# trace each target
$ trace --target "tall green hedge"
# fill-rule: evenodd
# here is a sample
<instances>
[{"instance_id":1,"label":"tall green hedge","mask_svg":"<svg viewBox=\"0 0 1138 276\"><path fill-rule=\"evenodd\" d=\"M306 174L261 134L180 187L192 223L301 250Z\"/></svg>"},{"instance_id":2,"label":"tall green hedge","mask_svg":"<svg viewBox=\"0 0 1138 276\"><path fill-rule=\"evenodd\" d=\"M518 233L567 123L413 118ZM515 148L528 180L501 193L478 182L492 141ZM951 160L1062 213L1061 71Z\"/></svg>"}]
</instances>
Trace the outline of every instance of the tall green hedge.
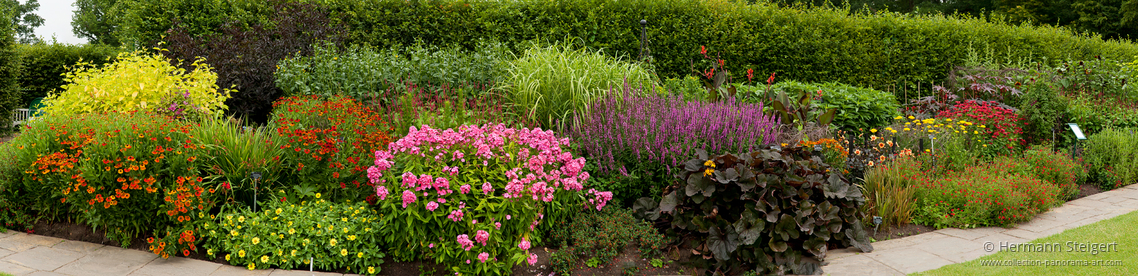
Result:
<instances>
[{"instance_id":1,"label":"tall green hedge","mask_svg":"<svg viewBox=\"0 0 1138 276\"><path fill-rule=\"evenodd\" d=\"M639 55L640 19L646 19L651 51L659 73L666 77L685 75L691 71L690 60L696 59L701 45L707 46L710 55L718 55L727 62L727 69L737 74L752 67L758 76L776 72L781 77L810 82L835 81L863 87L882 89L900 83L941 82L953 64L962 64L969 47L993 51L996 56L1028 57L1053 62L1070 58L1084 59L1099 55L1109 58L1128 59L1138 56L1138 46L1051 27L1012 26L980 19L938 15L924 16L887 13L865 14L853 13L846 9L827 9L815 7L780 7L764 3L752 4L723 0L518 0L514 1L410 0L325 0L333 15L351 28L349 41L383 47L395 44L409 44L418 40L437 45L462 45L472 49L477 38L497 39L512 46L531 39L562 40L567 38L578 39L591 48L608 48L606 52L635 58Z\"/></svg>"},{"instance_id":2,"label":"tall green hedge","mask_svg":"<svg viewBox=\"0 0 1138 276\"><path fill-rule=\"evenodd\" d=\"M96 44L73 45L56 43L40 43L28 45L21 45L17 47L17 54L21 57L22 67L18 79L22 94L18 104L26 107L34 98L44 97L53 90L59 89L65 82L62 75L67 71L68 67L73 65L82 60L97 66L109 62L120 52L119 48Z\"/></svg>"},{"instance_id":3,"label":"tall green hedge","mask_svg":"<svg viewBox=\"0 0 1138 276\"><path fill-rule=\"evenodd\" d=\"M9 14L10 10L4 4L0 4L0 129L8 129L11 125L11 118L9 115L18 103L20 95L20 89L17 80L18 73L20 70L20 57L15 50L16 45L15 37L14 24L11 20Z\"/></svg>"}]
</instances>

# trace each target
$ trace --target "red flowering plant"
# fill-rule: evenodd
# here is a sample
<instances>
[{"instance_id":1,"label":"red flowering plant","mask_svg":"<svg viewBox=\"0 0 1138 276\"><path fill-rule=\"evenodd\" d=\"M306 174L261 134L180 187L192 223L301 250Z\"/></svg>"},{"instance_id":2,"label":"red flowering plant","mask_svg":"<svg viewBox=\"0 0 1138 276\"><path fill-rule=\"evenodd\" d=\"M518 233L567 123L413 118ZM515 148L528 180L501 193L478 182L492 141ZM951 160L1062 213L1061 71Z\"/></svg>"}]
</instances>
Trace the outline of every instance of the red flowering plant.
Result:
<instances>
[{"instance_id":1,"label":"red flowering plant","mask_svg":"<svg viewBox=\"0 0 1138 276\"><path fill-rule=\"evenodd\" d=\"M199 172L199 146L190 140L189 125L164 116L145 113L107 113L70 116L49 116L27 129L30 138L44 138L43 132L56 132L56 139L30 142L31 145L56 144L50 147L65 149L46 155L39 154L24 172L26 179L46 188L24 191L32 193L47 193L53 201L65 205L75 219L97 228L105 229L107 237L127 247L136 236L153 230L160 240L176 241L183 231L196 217L201 218L213 205L211 195L214 190ZM163 245L153 251L165 258L177 251L195 250L194 239L181 239L182 243L151 243Z\"/></svg>"},{"instance_id":2,"label":"red flowering plant","mask_svg":"<svg viewBox=\"0 0 1138 276\"><path fill-rule=\"evenodd\" d=\"M536 129L513 129L500 124L479 126L465 125L455 129L411 128L408 135L391 144L387 150L375 152L374 166L368 168L368 176L379 199L376 208L384 215L379 221L393 234L385 235L385 243L393 246L389 252L398 260L409 260L424 257L449 266L456 274L493 275L508 273L513 265L527 262L532 265L537 262L537 256L529 251L537 237L533 231L544 217L545 206L569 198L586 198L588 203L578 206L600 209L612 198L612 192L582 191L589 174L583 171L586 159L573 157L572 153L562 148L570 145L570 139L556 137L553 132Z\"/></svg>"},{"instance_id":3,"label":"red flowering plant","mask_svg":"<svg viewBox=\"0 0 1138 276\"><path fill-rule=\"evenodd\" d=\"M281 178L299 194L311 196L318 192L325 194L331 200L336 201L341 199L373 201L372 188L365 177L369 159L373 158L373 153L384 148L390 141L388 134L391 129L377 112L348 97L337 96L327 99L321 99L316 96L285 97L275 103L270 125L275 126L277 134L288 141L279 147L284 149L282 160L291 177Z\"/></svg>"},{"instance_id":4,"label":"red flowering plant","mask_svg":"<svg viewBox=\"0 0 1138 276\"><path fill-rule=\"evenodd\" d=\"M986 132L981 135L983 142L991 146L977 148L982 156L993 157L999 155L1006 155L1020 152L1026 141L1022 137L1023 132L1020 126L1022 120L1015 110L1009 107L1003 106L999 103L994 101L986 101L969 100L958 102L938 114L939 118L959 119L964 118L971 123L986 126L980 130ZM973 130L977 135L979 130Z\"/></svg>"},{"instance_id":5,"label":"red flowering plant","mask_svg":"<svg viewBox=\"0 0 1138 276\"><path fill-rule=\"evenodd\" d=\"M1059 203L1063 195L1061 189L1052 183L1035 177L1030 166L1020 161L1005 157L998 157L992 162L968 167L961 171L949 171L942 177L938 178L932 171L919 176L916 183L926 183L917 187L917 201L913 219L914 223L941 228L947 227L970 228L985 226L1009 226L1019 222L1023 222Z\"/></svg>"}]
</instances>

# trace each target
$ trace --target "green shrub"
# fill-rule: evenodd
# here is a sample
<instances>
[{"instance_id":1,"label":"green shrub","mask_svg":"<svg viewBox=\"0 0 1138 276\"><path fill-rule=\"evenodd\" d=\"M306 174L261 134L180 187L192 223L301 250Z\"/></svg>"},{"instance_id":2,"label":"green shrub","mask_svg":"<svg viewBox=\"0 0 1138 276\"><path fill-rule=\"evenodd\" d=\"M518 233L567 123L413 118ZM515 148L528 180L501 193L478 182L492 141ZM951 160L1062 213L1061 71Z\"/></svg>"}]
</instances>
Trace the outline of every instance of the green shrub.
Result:
<instances>
[{"instance_id":1,"label":"green shrub","mask_svg":"<svg viewBox=\"0 0 1138 276\"><path fill-rule=\"evenodd\" d=\"M964 63L970 48L991 49L993 56L1056 62L1067 58L1090 59L1097 54L1108 59L1129 59L1138 54L1138 47L1123 41L1105 41L1090 34L1075 34L1068 29L1045 26L1009 25L980 18L936 14L920 15L893 13L857 13L845 8L789 7L751 1L580 0L566 1L471 1L335 0L326 2L334 16L350 28L349 42L383 47L420 41L434 45L459 45L472 50L478 38L492 38L517 48L530 39L567 39L584 41L589 48L605 48L608 54L636 57L640 49L640 20L646 19L653 63L663 77L680 77L692 73L691 62L695 50L704 44L711 51L723 52L729 72L745 72L749 67L758 72L778 72L779 76L810 82L833 81L863 87L882 89L894 85L939 82L946 76L951 65Z\"/></svg>"},{"instance_id":2,"label":"green shrub","mask_svg":"<svg viewBox=\"0 0 1138 276\"><path fill-rule=\"evenodd\" d=\"M241 209L223 212L205 223L201 236L208 238L205 246L207 255L214 258L223 256L229 264L243 266L251 270L275 267L286 269L306 268L310 266L324 270L346 269L352 273L374 275L378 273L385 255L383 249L384 226L377 223L381 216L364 202L335 203L317 198L310 201L288 200L276 196L256 211Z\"/></svg>"},{"instance_id":3,"label":"green shrub","mask_svg":"<svg viewBox=\"0 0 1138 276\"><path fill-rule=\"evenodd\" d=\"M916 211L913 216L914 223L941 228L949 227L968 228L987 226L998 226L1005 227L1030 220L1035 215L1043 212L1061 202L1059 198L1066 197L1056 185L1030 175L1031 167L1020 161L1011 158L1001 157L990 163L967 167L963 170L946 174L918 187L916 195Z\"/></svg>"},{"instance_id":4,"label":"green shrub","mask_svg":"<svg viewBox=\"0 0 1138 276\"><path fill-rule=\"evenodd\" d=\"M621 86L623 83L640 84L651 87L656 85L652 75L638 65L625 62L605 56L599 51L595 52L573 49L568 44L543 47L535 46L526 50L518 59L511 61L505 81L509 88L508 100L530 120L536 122L546 129L561 127L576 113L582 114L587 111L586 106L612 88Z\"/></svg>"},{"instance_id":5,"label":"green shrub","mask_svg":"<svg viewBox=\"0 0 1138 276\"><path fill-rule=\"evenodd\" d=\"M783 272L797 274L819 274L826 248L830 244L855 247L864 252L872 251L868 236L859 220L863 215L859 208L866 202L857 186L850 184L837 172L821 161L819 153L810 149L799 147L779 151L764 149L741 155L729 154L709 157L706 152L700 151L698 158L687 161L680 181L670 187L658 206L650 199L638 200L635 212L653 219L663 213L680 240L688 242L702 258L690 258L698 262L705 262L709 269L724 271L740 268L747 269L757 266L765 274Z\"/></svg>"},{"instance_id":6,"label":"green shrub","mask_svg":"<svg viewBox=\"0 0 1138 276\"><path fill-rule=\"evenodd\" d=\"M410 83L407 89L392 88L382 92L379 99L390 101L383 106L386 110L386 118L393 126L391 137L401 137L407 134L411 127L420 127L424 125L441 128L457 128L463 125L504 124L511 127L535 127L534 123L518 115L510 109L504 92L490 87L478 85L470 86L433 86L421 87Z\"/></svg>"},{"instance_id":7,"label":"green shrub","mask_svg":"<svg viewBox=\"0 0 1138 276\"><path fill-rule=\"evenodd\" d=\"M1097 184L1102 190L1108 190L1132 184L1138 183L1138 143L1134 142L1138 137L1134 132L1135 129L1119 129L1109 128L1101 132L1090 136L1089 140L1085 143L1084 158L1088 171L1088 181Z\"/></svg>"},{"instance_id":8,"label":"green shrub","mask_svg":"<svg viewBox=\"0 0 1138 276\"><path fill-rule=\"evenodd\" d=\"M92 44L72 45L52 42L18 46L18 52L22 59L24 67L18 78L23 92L20 104L27 107L35 98L46 97L52 90L59 90L66 83L63 76L71 66L83 61L92 66L101 66L106 63L113 62L121 51L117 48L98 44Z\"/></svg>"},{"instance_id":9,"label":"green shrub","mask_svg":"<svg viewBox=\"0 0 1138 276\"><path fill-rule=\"evenodd\" d=\"M239 27L243 28L265 22L270 13L269 9L272 2L251 0L224 1L216 0L199 1L195 0L125 0L117 4L124 7L120 20L113 33L119 42L131 49L144 49L154 46L167 35L167 31L175 27L176 22L191 26L190 33L195 36L207 36L217 34L220 27L225 24L236 21Z\"/></svg>"},{"instance_id":10,"label":"green shrub","mask_svg":"<svg viewBox=\"0 0 1138 276\"><path fill-rule=\"evenodd\" d=\"M1023 136L1029 144L1039 144L1045 141L1051 141L1053 136L1056 135L1054 143L1061 146L1069 143L1060 141L1067 139L1063 135L1068 131L1059 131L1053 132L1053 128L1059 128L1061 123L1070 117L1067 113L1069 100L1059 94L1059 91L1055 84L1041 80L1027 84L1026 92L1023 97L1019 113L1023 123Z\"/></svg>"},{"instance_id":11,"label":"green shrub","mask_svg":"<svg viewBox=\"0 0 1138 276\"><path fill-rule=\"evenodd\" d=\"M0 36L0 124L4 124L3 129L8 129L11 124L11 119L9 115L20 103L21 91L20 85L18 81L18 77L21 70L21 57L16 51L16 45L14 28L8 28L12 23L7 13L10 11L6 8L0 14L5 19L0 19Z\"/></svg>"},{"instance_id":12,"label":"green shrub","mask_svg":"<svg viewBox=\"0 0 1138 276\"><path fill-rule=\"evenodd\" d=\"M52 116L67 116L84 113L146 111L169 107L160 105L166 97L187 93L191 103L199 109L194 111L208 116L218 114L226 108L224 101L229 98L229 90L220 90L217 86L217 74L211 71L211 67L199 60L194 62L195 70L189 71L176 68L161 56L133 52L119 54L117 61L98 68L84 62L79 63L64 76L67 84L62 87L62 91L48 96L44 101L46 113Z\"/></svg>"},{"instance_id":13,"label":"green shrub","mask_svg":"<svg viewBox=\"0 0 1138 276\"><path fill-rule=\"evenodd\" d=\"M838 111L833 120L833 125L841 130L850 131L861 129L879 128L890 124L899 114L897 101L893 94L867 88L861 88L834 82L816 84L791 81L780 81L771 86L772 91L784 91L790 95L797 95L801 92L805 92L809 95L814 95L821 91L822 101L811 101L814 110L828 110L835 107ZM765 90L759 90L747 96L749 101L756 101L764 98Z\"/></svg>"},{"instance_id":14,"label":"green shrub","mask_svg":"<svg viewBox=\"0 0 1138 276\"><path fill-rule=\"evenodd\" d=\"M650 224L633 217L631 210L611 207L598 212L588 211L578 214L569 221L556 221L557 226L551 235L549 243L562 245L560 251L581 255L599 265L603 265L614 259L623 252L626 246L635 245L640 253L640 258L656 258L665 246L663 236ZM559 262L553 269L561 275L567 275L578 264L574 262Z\"/></svg>"},{"instance_id":15,"label":"green shrub","mask_svg":"<svg viewBox=\"0 0 1138 276\"><path fill-rule=\"evenodd\" d=\"M355 45L341 51L331 44L316 45L311 56L296 56L280 61L279 68L274 75L277 85L286 96L301 95L318 95L326 97L333 95L342 95L361 100L369 99L404 82L421 85L460 85L485 84L494 82L504 75L506 61L510 59L510 50L500 43L480 43L476 51L466 51L459 48L446 48L415 46L403 48L394 46L385 50Z\"/></svg>"}]
</instances>

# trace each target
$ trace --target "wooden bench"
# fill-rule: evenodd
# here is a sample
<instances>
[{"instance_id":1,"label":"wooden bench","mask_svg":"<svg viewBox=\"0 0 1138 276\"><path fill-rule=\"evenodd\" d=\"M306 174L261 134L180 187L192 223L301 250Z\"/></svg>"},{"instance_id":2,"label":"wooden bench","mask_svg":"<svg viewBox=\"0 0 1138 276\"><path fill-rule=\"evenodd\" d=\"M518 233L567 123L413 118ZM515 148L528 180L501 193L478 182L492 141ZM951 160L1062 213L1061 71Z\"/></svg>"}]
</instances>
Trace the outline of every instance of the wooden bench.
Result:
<instances>
[{"instance_id":1,"label":"wooden bench","mask_svg":"<svg viewBox=\"0 0 1138 276\"><path fill-rule=\"evenodd\" d=\"M15 128L26 123L28 121L34 118L33 115L37 110L23 108L25 109L17 109L12 111L11 117L12 123L12 127Z\"/></svg>"}]
</instances>

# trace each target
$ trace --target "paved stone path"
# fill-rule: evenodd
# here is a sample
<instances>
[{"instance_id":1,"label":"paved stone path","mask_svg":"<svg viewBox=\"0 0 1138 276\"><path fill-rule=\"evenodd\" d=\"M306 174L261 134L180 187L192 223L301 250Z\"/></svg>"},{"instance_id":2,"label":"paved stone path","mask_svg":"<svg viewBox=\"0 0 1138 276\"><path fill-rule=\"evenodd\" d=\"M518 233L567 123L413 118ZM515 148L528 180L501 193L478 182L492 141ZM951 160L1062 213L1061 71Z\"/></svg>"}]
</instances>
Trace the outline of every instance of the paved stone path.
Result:
<instances>
[{"instance_id":1,"label":"paved stone path","mask_svg":"<svg viewBox=\"0 0 1138 276\"><path fill-rule=\"evenodd\" d=\"M1066 230L1089 224L1138 210L1138 185L1131 185L1122 188L1097 194L1071 201L1037 216L1030 221L1011 228L990 227L971 229L948 228L907 237L873 243L874 251L870 253L861 253L855 250L843 249L828 252L827 259L830 263L822 268L825 275L900 275L936 269L946 265L969 261L994 253L984 250L985 243L991 242L998 246L1001 242L1020 243L1057 234Z\"/></svg>"},{"instance_id":2,"label":"paved stone path","mask_svg":"<svg viewBox=\"0 0 1138 276\"><path fill-rule=\"evenodd\" d=\"M9 230L7 233L0 233L0 271L16 275L46 276L51 275L161 275L165 276L188 275L233 275L306 276L317 275L328 276L345 274L272 269L251 271L243 267L226 265L200 260L177 257L162 259L152 253L131 249L29 234Z\"/></svg>"}]
</instances>

